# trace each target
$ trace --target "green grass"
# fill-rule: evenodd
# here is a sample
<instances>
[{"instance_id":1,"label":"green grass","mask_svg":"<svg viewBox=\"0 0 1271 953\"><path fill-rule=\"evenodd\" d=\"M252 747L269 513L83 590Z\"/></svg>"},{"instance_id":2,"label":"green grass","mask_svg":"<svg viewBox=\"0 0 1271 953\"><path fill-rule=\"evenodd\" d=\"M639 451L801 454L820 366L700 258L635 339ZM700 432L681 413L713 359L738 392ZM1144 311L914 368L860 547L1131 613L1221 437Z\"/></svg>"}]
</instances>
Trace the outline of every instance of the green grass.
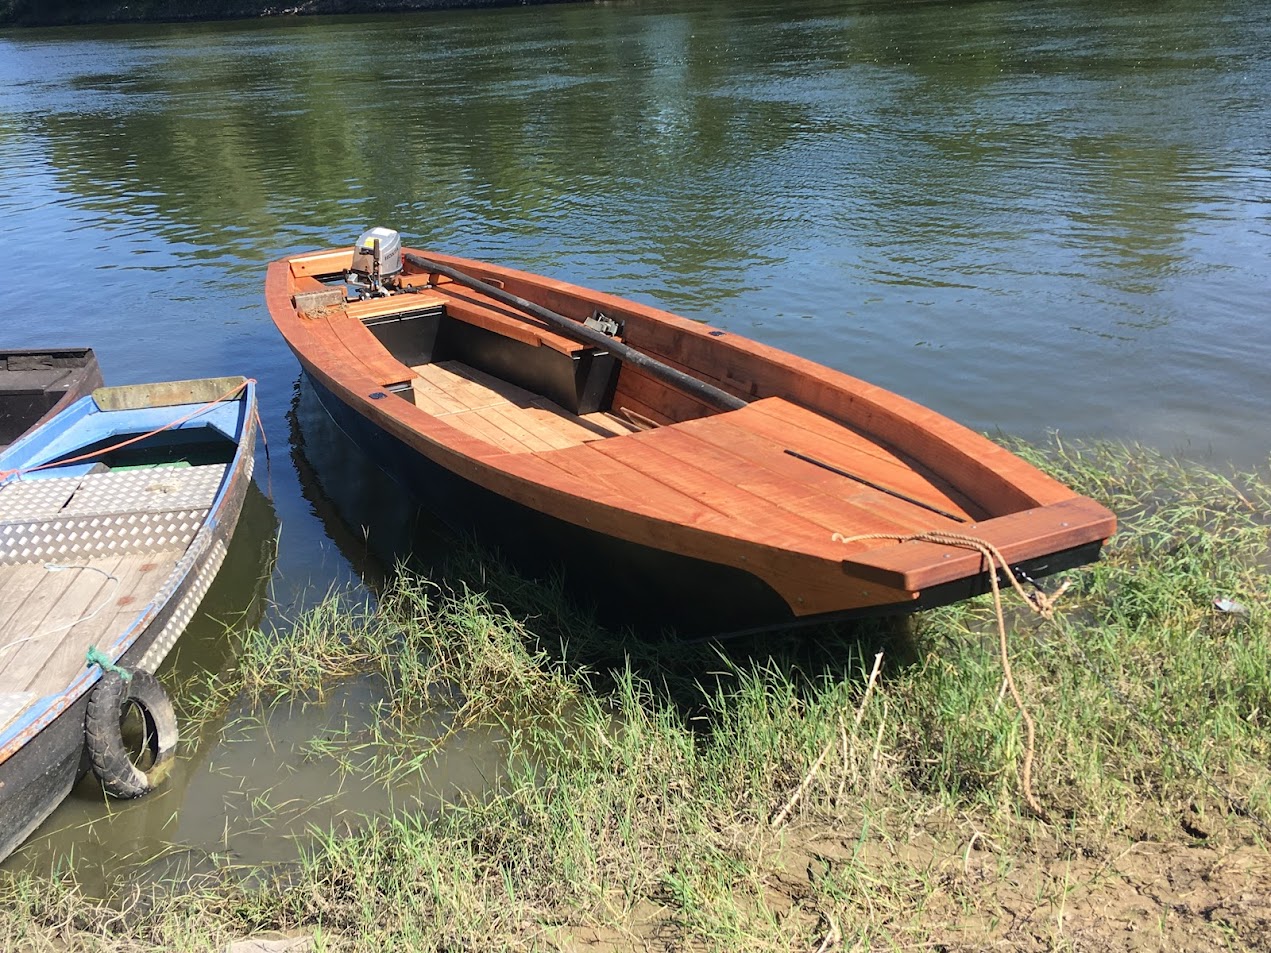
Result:
<instances>
[{"instance_id":1,"label":"green grass","mask_svg":"<svg viewBox=\"0 0 1271 953\"><path fill-rule=\"evenodd\" d=\"M1134 867L1134 854L1166 855L1179 871L1204 858L1210 883L1241 857L1235 884L1268 893L1264 821L1271 818L1271 625L1267 613L1269 481L1259 474L1228 477L1138 448L1064 446L1013 448L1066 482L1114 507L1122 526L1101 564L1074 571L1057 619L1047 624L1015 605L1008 615L1016 681L1038 723L1035 787L1048 816L1038 820L1023 809L1018 772L1024 743L1021 720L1003 687L991 604L984 598L905 620L716 644L684 645L604 630L565 600L558 585L529 585L486 559L449 591L405 572L375 605L336 595L280 631L248 633L235 671L189 687L187 719L211 724L230 703L266 706L314 696L349 674L373 672L388 688L362 749L345 747L350 769L392 779L428 771L436 754L464 728L492 729L503 740L504 772L493 788L432 813L402 812L349 831L314 830L302 862L281 879L231 875L178 892L145 916L129 915L126 897L104 904L81 897L71 878L0 877L0 947L216 949L228 938L266 931L318 933L323 949L600 949L736 950L1011 945L1042 949L1081 948L1073 936L1091 937L1093 897L1169 893L1160 866ZM1166 898L1159 905L1160 945L1262 950L1271 915L1234 899L1203 914ZM1240 601L1248 616L1218 614L1211 603L1219 595ZM877 685L864 692L878 651L885 656ZM450 731L418 733L424 720Z\"/></svg>"}]
</instances>

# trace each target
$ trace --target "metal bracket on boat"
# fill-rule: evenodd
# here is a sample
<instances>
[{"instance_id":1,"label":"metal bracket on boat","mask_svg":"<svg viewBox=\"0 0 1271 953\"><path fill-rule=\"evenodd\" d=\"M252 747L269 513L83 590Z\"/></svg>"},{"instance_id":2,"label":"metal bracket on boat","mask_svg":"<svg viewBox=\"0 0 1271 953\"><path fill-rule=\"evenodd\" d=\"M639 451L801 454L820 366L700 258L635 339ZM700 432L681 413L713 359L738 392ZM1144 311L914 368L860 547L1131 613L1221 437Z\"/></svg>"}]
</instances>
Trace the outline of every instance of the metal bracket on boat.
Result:
<instances>
[{"instance_id":1,"label":"metal bracket on boat","mask_svg":"<svg viewBox=\"0 0 1271 953\"><path fill-rule=\"evenodd\" d=\"M608 317L597 309L591 316L583 321L584 326L600 332L611 337L616 337L620 335L622 330L622 323Z\"/></svg>"}]
</instances>

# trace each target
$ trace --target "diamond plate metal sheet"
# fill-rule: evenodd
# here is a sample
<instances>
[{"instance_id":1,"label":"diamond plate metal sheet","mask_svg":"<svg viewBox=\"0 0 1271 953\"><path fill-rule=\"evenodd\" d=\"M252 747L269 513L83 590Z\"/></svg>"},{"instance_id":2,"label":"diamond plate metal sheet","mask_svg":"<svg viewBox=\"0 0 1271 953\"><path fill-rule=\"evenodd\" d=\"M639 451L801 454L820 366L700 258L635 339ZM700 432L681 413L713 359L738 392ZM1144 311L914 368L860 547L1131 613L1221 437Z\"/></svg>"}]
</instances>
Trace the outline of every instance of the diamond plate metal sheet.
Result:
<instances>
[{"instance_id":1,"label":"diamond plate metal sheet","mask_svg":"<svg viewBox=\"0 0 1271 953\"><path fill-rule=\"evenodd\" d=\"M179 510L198 507L209 508L226 474L227 464L216 464L191 467L170 467L96 473L76 477L46 478L34 477L11 482L0 488L0 521L22 521L74 515L99 515L139 511L152 512Z\"/></svg>"},{"instance_id":2,"label":"diamond plate metal sheet","mask_svg":"<svg viewBox=\"0 0 1271 953\"><path fill-rule=\"evenodd\" d=\"M227 547L224 541L218 538L213 541L207 557L197 569L195 577L182 597L178 606L142 660L140 667L144 670L153 672L158 668L190 621L218 573L227 553Z\"/></svg>"},{"instance_id":3,"label":"diamond plate metal sheet","mask_svg":"<svg viewBox=\"0 0 1271 953\"><path fill-rule=\"evenodd\" d=\"M210 507L226 472L226 464L179 468L175 467L93 474L84 477L80 487L65 508L65 515L118 513L132 511L170 511Z\"/></svg>"},{"instance_id":4,"label":"diamond plate metal sheet","mask_svg":"<svg viewBox=\"0 0 1271 953\"><path fill-rule=\"evenodd\" d=\"M10 564L157 550L186 549L206 517L207 509L187 509L178 511L114 514L7 523L0 524L0 564Z\"/></svg>"},{"instance_id":5,"label":"diamond plate metal sheet","mask_svg":"<svg viewBox=\"0 0 1271 953\"><path fill-rule=\"evenodd\" d=\"M56 516L79 486L82 477L69 478L14 480L0 487L0 521L23 520Z\"/></svg>"}]
</instances>

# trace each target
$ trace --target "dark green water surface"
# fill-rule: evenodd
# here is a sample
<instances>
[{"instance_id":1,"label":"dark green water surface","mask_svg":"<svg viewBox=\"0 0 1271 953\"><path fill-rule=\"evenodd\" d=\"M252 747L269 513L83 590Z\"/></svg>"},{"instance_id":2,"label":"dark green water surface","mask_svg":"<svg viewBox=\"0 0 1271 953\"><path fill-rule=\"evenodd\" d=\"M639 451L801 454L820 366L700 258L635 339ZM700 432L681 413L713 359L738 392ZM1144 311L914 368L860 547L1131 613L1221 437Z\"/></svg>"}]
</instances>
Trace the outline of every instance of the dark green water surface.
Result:
<instances>
[{"instance_id":1,"label":"dark green water surface","mask_svg":"<svg viewBox=\"0 0 1271 953\"><path fill-rule=\"evenodd\" d=\"M366 527L398 524L410 508L327 427L263 308L265 264L291 251L349 244L371 223L398 228L410 244L518 266L654 303L822 362L911 397L979 430L1132 440L1241 468L1266 463L1271 445L1271 336L1267 314L1271 245L1271 5L1260 0L904 2L634 1L453 13L0 32L0 236L11 302L0 322L0 345L92 344L110 383L240 373L258 378L271 457L272 512L253 517L262 536L278 517L282 531L269 595L284 609L377 569ZM214 849L231 819L229 775L278 758L266 745L250 756L206 750L160 807L170 839ZM208 608L226 618L261 596L226 586ZM109 828L105 807L90 800L73 822ZM176 831L174 818L186 789L199 792ZM24 863L47 864L47 835Z\"/></svg>"}]
</instances>

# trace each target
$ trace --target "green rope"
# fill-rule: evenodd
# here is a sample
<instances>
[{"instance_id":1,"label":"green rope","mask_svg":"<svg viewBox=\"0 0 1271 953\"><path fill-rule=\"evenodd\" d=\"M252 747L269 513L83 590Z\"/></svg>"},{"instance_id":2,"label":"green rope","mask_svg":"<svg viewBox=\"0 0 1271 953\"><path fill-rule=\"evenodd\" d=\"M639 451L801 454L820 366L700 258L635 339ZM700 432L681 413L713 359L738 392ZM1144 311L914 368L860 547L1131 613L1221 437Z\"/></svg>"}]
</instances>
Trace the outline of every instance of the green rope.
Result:
<instances>
[{"instance_id":1,"label":"green rope","mask_svg":"<svg viewBox=\"0 0 1271 953\"><path fill-rule=\"evenodd\" d=\"M117 674L126 682L130 682L132 675L128 670L114 663L111 658L103 653L94 645L90 645L86 654L86 665L90 666L95 664L100 666L104 672L113 672Z\"/></svg>"}]
</instances>

